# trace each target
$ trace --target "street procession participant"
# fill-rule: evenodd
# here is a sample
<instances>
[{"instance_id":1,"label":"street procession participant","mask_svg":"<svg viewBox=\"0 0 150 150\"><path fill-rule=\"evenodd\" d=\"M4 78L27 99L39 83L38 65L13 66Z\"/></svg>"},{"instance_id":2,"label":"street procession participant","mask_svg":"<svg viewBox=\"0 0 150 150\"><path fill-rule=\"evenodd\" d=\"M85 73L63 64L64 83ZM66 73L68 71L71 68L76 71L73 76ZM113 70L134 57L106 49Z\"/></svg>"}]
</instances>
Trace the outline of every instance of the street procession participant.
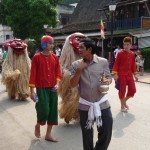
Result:
<instances>
[{"instance_id":1,"label":"street procession participant","mask_svg":"<svg viewBox=\"0 0 150 150\"><path fill-rule=\"evenodd\" d=\"M82 132L83 144L83 150L93 150L93 127L94 121L95 121L97 125L98 135L98 139L96 143L95 148L94 150L107 150L108 147L111 139L112 131L112 125L113 121L109 103L106 95L104 91L102 92L99 87L103 84L110 84L112 81L112 79L108 65L108 61L105 59L96 55L95 56L96 50L96 46L91 39L86 38L86 39L81 40L79 46L79 54L83 58L72 63L71 71L71 75L70 79L71 87L75 87L78 86L79 94L80 95L78 108L79 110L80 120L80 124ZM105 75L105 80L100 80L103 76L104 73Z\"/></svg>"},{"instance_id":2,"label":"street procession participant","mask_svg":"<svg viewBox=\"0 0 150 150\"><path fill-rule=\"evenodd\" d=\"M27 48L27 44L23 41L20 39L15 38L17 39L13 39L8 43L8 51L7 56L4 61L2 67L2 82L5 86L6 84L6 89L8 93L8 95L10 99L27 100L30 94L30 90L28 84L28 82L30 74L31 61L28 55Z\"/></svg>"},{"instance_id":3,"label":"street procession participant","mask_svg":"<svg viewBox=\"0 0 150 150\"><path fill-rule=\"evenodd\" d=\"M58 89L58 93L62 99L59 105L59 112L60 118L64 118L65 122L68 123L72 120L74 120L78 121L79 119L79 115L77 107L79 98L78 91L77 87L73 88L71 88L70 81L70 70L72 62L79 59L80 58L79 53L78 45L79 45L80 40L84 38L85 36L81 33L76 32L68 36L65 41L60 58L60 63L62 71L63 77L61 81L59 83Z\"/></svg>"},{"instance_id":4,"label":"street procession participant","mask_svg":"<svg viewBox=\"0 0 150 150\"><path fill-rule=\"evenodd\" d=\"M118 93L121 104L121 111L126 113L129 108L129 106L127 104L127 100L132 97L133 97L136 92L135 82L136 81L138 81L138 79L136 75L137 73L137 71L135 59L135 54L130 49L132 45L132 41L131 37L125 37L123 40L123 45L124 49L120 52L118 54L112 70L112 72L114 75L114 79L117 83L118 81L118 88L119 92ZM127 93L126 91L126 87L128 87ZM135 80L134 82L133 75L135 79Z\"/></svg>"},{"instance_id":5,"label":"street procession participant","mask_svg":"<svg viewBox=\"0 0 150 150\"><path fill-rule=\"evenodd\" d=\"M36 102L37 122L35 126L35 135L38 139L39 138L41 137L40 132L40 126L45 125L47 122L47 129L45 137L45 140L53 142L58 142L57 138L52 137L51 133L53 125L58 125L58 100L57 89L57 85L59 81L62 77L61 76L60 66L59 62L58 57L54 54L52 52L54 45L54 41L53 37L46 35L44 35L41 39L41 45L42 51L37 53L33 56L32 61L30 77L29 83L31 94L31 98L34 102L38 97L38 102ZM36 92L35 94L34 88L36 88Z\"/></svg>"}]
</instances>

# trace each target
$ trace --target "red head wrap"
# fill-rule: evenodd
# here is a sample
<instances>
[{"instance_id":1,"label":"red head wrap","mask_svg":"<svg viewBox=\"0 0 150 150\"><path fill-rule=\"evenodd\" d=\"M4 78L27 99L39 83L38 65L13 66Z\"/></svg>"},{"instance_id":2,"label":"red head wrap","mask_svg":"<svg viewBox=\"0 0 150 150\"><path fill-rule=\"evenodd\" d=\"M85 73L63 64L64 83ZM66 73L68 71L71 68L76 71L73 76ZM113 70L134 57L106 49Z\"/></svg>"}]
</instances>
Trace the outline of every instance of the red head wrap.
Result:
<instances>
[{"instance_id":1,"label":"red head wrap","mask_svg":"<svg viewBox=\"0 0 150 150\"><path fill-rule=\"evenodd\" d=\"M41 43L50 43L48 42L53 43L54 41L53 37L46 35L44 35L41 40Z\"/></svg>"}]
</instances>

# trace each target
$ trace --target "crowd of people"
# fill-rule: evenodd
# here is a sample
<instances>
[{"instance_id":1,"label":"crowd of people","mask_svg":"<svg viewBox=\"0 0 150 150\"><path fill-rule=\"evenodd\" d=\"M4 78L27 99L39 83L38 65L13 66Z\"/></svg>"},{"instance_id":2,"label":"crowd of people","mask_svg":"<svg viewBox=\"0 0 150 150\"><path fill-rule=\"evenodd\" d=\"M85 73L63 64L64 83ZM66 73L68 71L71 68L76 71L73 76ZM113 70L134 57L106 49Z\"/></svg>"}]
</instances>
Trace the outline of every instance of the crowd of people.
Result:
<instances>
[{"instance_id":1,"label":"crowd of people","mask_svg":"<svg viewBox=\"0 0 150 150\"><path fill-rule=\"evenodd\" d=\"M111 108L107 96L99 91L99 86L103 83L100 79L103 74L105 74L105 79L103 84L111 84L112 78L108 65L108 61L104 58L99 57L95 54L96 52L95 45L91 39L87 38L82 38L78 44L78 53L81 59L74 60L69 67L71 76L70 77L70 89L78 86L79 102L78 108L82 133L83 141L83 150L93 150L93 128L94 120L96 120L97 127L98 133L98 139L95 146L95 150L101 149L103 150L107 150L111 139L112 131L113 117L112 119ZM62 75L59 62L55 55L51 53L53 46L53 42L54 42L52 37L47 36L42 38L41 45L43 50L41 53L37 53L34 57L33 56L31 69L30 80L29 84L31 88L31 99L35 100L34 99L35 95L33 88L36 87L36 90L39 101L36 104L37 118L37 122L35 126L35 136L39 138L40 136L40 126L45 124L47 121L47 131L45 136L45 140L54 142L58 142L58 139L52 137L51 132L53 125L57 125L58 122L57 117L57 102L58 100L56 90L59 85L59 80L63 80L64 71ZM134 53L130 50L132 43L131 37L126 37L123 42L124 44L124 49L120 51L121 52L116 51L117 55L113 69L114 77L115 81L119 80L119 95L121 106L121 112L127 112L129 108L127 104L127 100L134 96L136 92L135 83L133 78L133 74L136 81L138 80L136 73L136 68L135 57ZM45 73L42 76L38 74L39 71ZM128 86L127 93L126 90L126 86ZM54 67L50 69L49 71L50 66ZM98 111L94 111L95 108ZM41 110L45 110L45 113ZM64 57L64 54L61 55ZM69 52L68 55L69 58Z\"/></svg>"},{"instance_id":2,"label":"crowd of people","mask_svg":"<svg viewBox=\"0 0 150 150\"><path fill-rule=\"evenodd\" d=\"M36 121L34 133L37 138L41 138L41 131L40 133L41 126L47 124L47 128L45 136L45 140L53 142L58 142L59 140L52 136L52 130L54 125L58 125L58 95L60 96L63 102L61 107L64 108L61 110L68 110L63 112L68 113L71 119L78 118L82 131L83 149L86 150L107 150L111 140L113 124L113 119L110 104L106 92L102 92L100 89L101 85L108 85L112 83L112 79L114 78L118 92L118 96L120 100L120 111L128 113L129 107L127 101L135 95L136 91L135 81L138 81L137 73L143 66L144 61L140 53L135 59L135 54L131 51L132 41L132 37L125 37L123 40L123 49L118 45L114 52L115 62L111 73L109 68L109 64L107 59L100 57L96 55L97 51L96 45L94 41L80 33L74 33L66 38L66 42L61 50L58 46L54 46L54 37L45 34L41 39L41 51L35 54L32 59L30 71L30 76L28 76L28 87L30 90L30 94L28 95L35 103L35 107L37 115L37 121ZM93 126L95 122L97 126L98 137L95 147L93 144ZM66 115L60 115L68 124L70 120L66 121ZM70 112L75 110L75 114ZM14 50L14 46L10 47ZM66 101L66 94L68 98ZM136 65L139 65L137 69ZM72 110L69 110L70 106ZM104 77L102 81L102 77Z\"/></svg>"}]
</instances>

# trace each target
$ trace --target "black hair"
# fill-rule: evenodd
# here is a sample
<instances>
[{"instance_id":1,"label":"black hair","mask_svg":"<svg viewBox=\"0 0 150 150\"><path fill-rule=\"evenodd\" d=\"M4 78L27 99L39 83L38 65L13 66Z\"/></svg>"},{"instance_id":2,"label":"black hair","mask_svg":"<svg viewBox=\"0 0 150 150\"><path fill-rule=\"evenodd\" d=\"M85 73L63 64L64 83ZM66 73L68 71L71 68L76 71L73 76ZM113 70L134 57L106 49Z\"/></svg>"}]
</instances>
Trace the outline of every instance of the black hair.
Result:
<instances>
[{"instance_id":1,"label":"black hair","mask_svg":"<svg viewBox=\"0 0 150 150\"><path fill-rule=\"evenodd\" d=\"M80 43L83 43L86 48L87 50L87 48L91 48L92 50L92 54L96 54L97 53L96 49L97 51L96 44L93 40L92 40L89 38L85 38L81 40Z\"/></svg>"}]
</instances>

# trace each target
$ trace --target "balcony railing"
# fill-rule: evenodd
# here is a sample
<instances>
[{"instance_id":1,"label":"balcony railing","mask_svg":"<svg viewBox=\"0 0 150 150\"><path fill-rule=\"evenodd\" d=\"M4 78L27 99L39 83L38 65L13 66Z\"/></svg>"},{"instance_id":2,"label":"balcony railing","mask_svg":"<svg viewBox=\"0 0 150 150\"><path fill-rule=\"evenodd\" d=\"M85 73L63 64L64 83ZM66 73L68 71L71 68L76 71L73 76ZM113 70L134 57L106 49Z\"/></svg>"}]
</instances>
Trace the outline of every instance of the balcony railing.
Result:
<instances>
[{"instance_id":1,"label":"balcony railing","mask_svg":"<svg viewBox=\"0 0 150 150\"><path fill-rule=\"evenodd\" d=\"M140 28L141 26L141 17L138 18L126 19L114 21L113 28L113 30L120 30L131 29ZM111 22L110 21L106 23L106 29L107 31L111 30Z\"/></svg>"}]
</instances>

